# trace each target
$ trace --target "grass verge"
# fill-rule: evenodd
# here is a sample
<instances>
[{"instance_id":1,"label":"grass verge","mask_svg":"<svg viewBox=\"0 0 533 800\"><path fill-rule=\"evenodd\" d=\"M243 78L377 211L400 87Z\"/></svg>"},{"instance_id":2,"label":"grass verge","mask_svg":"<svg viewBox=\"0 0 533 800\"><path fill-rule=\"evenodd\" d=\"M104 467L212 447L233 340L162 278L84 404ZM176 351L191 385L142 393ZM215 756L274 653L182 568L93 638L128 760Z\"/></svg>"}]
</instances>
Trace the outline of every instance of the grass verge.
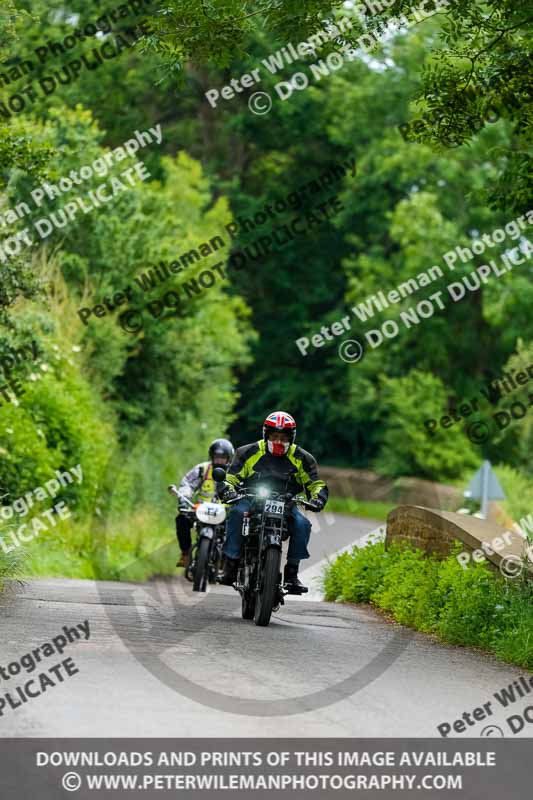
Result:
<instances>
[{"instance_id":1,"label":"grass verge","mask_svg":"<svg viewBox=\"0 0 533 800\"><path fill-rule=\"evenodd\" d=\"M77 522L73 520L58 521L55 526L43 531L24 546L16 549L17 561L24 577L59 577L76 579L145 581L154 576L175 574L178 551L172 516L164 518L151 510L139 509L135 513L108 523L105 530L94 519L89 522Z\"/></svg>"},{"instance_id":2,"label":"grass verge","mask_svg":"<svg viewBox=\"0 0 533 800\"><path fill-rule=\"evenodd\" d=\"M6 582L21 578L22 574L22 559L21 554L16 551L10 551L8 547L4 548L3 543L0 546L0 595L3 593Z\"/></svg>"},{"instance_id":3,"label":"grass verge","mask_svg":"<svg viewBox=\"0 0 533 800\"><path fill-rule=\"evenodd\" d=\"M351 515L381 521L385 521L389 512L396 508L398 504L391 504L382 502L368 501L360 501L353 498L345 498L333 496L329 498L326 509L328 511Z\"/></svg>"},{"instance_id":4,"label":"grass verge","mask_svg":"<svg viewBox=\"0 0 533 800\"><path fill-rule=\"evenodd\" d=\"M503 660L533 670L533 583L526 578L507 581L495 574L486 564L478 563L463 569L455 559L455 551L445 560L438 560L416 549L394 545L386 550L383 542L377 542L341 555L325 569L324 585L326 600L360 603L370 603L390 613L400 623L424 632L436 635L445 641L456 645L483 648ZM464 546L458 545L457 553Z\"/></svg>"}]
</instances>

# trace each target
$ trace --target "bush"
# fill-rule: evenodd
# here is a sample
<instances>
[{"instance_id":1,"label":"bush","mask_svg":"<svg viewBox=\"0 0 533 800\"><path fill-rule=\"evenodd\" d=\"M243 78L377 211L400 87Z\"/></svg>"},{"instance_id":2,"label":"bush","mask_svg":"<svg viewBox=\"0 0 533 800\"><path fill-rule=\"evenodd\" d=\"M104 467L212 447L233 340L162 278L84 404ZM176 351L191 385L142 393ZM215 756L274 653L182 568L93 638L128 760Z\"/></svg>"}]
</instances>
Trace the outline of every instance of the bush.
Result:
<instances>
[{"instance_id":1,"label":"bush","mask_svg":"<svg viewBox=\"0 0 533 800\"><path fill-rule=\"evenodd\" d=\"M21 577L21 555L16 551L10 552L6 552L0 543L0 596L4 589L6 581ZM5 536L5 531L0 528L0 537ZM6 546L6 550L9 550L9 541Z\"/></svg>"},{"instance_id":2,"label":"bush","mask_svg":"<svg viewBox=\"0 0 533 800\"><path fill-rule=\"evenodd\" d=\"M326 599L350 602L370 602L371 594L375 587L379 585L385 573L388 555L385 551L383 543L379 542L363 548L354 547L351 553L346 552L337 558L335 562L328 567L325 579L325 589Z\"/></svg>"},{"instance_id":3,"label":"bush","mask_svg":"<svg viewBox=\"0 0 533 800\"><path fill-rule=\"evenodd\" d=\"M383 578L378 587L371 593L371 602L388 611L392 611L398 622L425 630L428 629L429 603L437 581L437 564L431 559L425 559L422 551L403 548L393 547L386 551L387 557Z\"/></svg>"},{"instance_id":4,"label":"bush","mask_svg":"<svg viewBox=\"0 0 533 800\"><path fill-rule=\"evenodd\" d=\"M454 552L447 558L441 561L416 549L394 545L385 551L384 543L380 542L343 554L326 568L324 579L326 599L349 602L369 602L391 613L398 622L438 636L448 642L462 646L481 647L492 652L503 660L531 669L533 665L533 584L526 578L511 582L497 576L486 563L471 564L466 570L458 563Z\"/></svg>"},{"instance_id":5,"label":"bush","mask_svg":"<svg viewBox=\"0 0 533 800\"><path fill-rule=\"evenodd\" d=\"M499 465L495 470L500 481L506 497L505 506L511 517L517 522L533 513L533 483L530 477L523 473L506 465Z\"/></svg>"},{"instance_id":6,"label":"bush","mask_svg":"<svg viewBox=\"0 0 533 800\"><path fill-rule=\"evenodd\" d=\"M432 374L412 369L407 375L399 378L383 378L380 404L383 410L383 434L380 450L375 463L376 470L381 474L397 477L415 475L431 480L456 480L478 465L479 458L459 425L448 429L438 427L431 437L424 426L424 420L438 418L447 404L447 392L441 380Z\"/></svg>"}]
</instances>

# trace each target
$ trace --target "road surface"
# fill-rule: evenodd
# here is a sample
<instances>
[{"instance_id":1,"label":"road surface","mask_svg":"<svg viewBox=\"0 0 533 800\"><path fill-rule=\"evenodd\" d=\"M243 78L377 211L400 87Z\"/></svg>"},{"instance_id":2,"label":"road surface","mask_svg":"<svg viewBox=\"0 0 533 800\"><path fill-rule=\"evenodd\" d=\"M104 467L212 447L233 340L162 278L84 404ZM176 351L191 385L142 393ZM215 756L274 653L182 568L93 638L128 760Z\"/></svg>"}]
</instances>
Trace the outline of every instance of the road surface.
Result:
<instances>
[{"instance_id":1,"label":"road surface","mask_svg":"<svg viewBox=\"0 0 533 800\"><path fill-rule=\"evenodd\" d=\"M194 594L184 578L160 579L142 584L50 579L32 581L6 601L0 611L1 638L0 665L7 665L61 634L62 628L89 622L90 636L68 644L62 654L44 658L33 673L21 672L16 681L21 684L63 659L71 658L78 671L14 709L5 706L0 720L0 737L136 736L163 737L207 736L412 737L439 736L436 727L492 700L493 715L468 727L463 736L479 736L491 723L511 737L504 719L527 704L525 699L508 709L499 708L492 695L525 673L481 653L449 647L389 622L371 608L321 602L319 588L312 579L320 570L322 560L376 529L380 523L344 516L322 514L320 531L314 533L306 577L312 581L311 599L290 598L265 629L240 619L240 597L229 587L216 587L204 595ZM2 694L14 687L15 679L0 680ZM533 725L527 723L519 736L531 736Z\"/></svg>"}]
</instances>

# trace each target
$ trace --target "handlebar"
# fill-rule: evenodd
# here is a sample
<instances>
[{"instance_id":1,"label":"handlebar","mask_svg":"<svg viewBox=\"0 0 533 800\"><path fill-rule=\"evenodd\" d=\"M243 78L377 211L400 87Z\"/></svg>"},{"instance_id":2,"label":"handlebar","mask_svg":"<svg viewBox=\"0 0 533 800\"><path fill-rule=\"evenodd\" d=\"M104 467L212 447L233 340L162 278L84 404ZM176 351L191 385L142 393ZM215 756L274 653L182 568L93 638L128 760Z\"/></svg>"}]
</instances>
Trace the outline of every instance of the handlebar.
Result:
<instances>
[{"instance_id":1,"label":"handlebar","mask_svg":"<svg viewBox=\"0 0 533 800\"><path fill-rule=\"evenodd\" d=\"M296 503L304 508L317 513L321 510L312 502L301 496L293 495L289 493L271 493L268 497L272 498ZM244 499L258 499L259 495L255 492L243 491L227 501L221 500L226 505L233 505ZM188 498L180 493L175 485L168 485L168 491L178 497L181 503L186 503L188 507L179 510L186 511L194 510L194 503Z\"/></svg>"},{"instance_id":2,"label":"handlebar","mask_svg":"<svg viewBox=\"0 0 533 800\"><path fill-rule=\"evenodd\" d=\"M286 502L294 502L311 511L318 513L321 509L318 508L315 503L309 501L305 498L300 496L296 496L289 493L272 493L268 496L271 498L282 500ZM227 505L233 505L243 499L263 499L257 493L244 491L238 494L233 498L223 502Z\"/></svg>"},{"instance_id":3,"label":"handlebar","mask_svg":"<svg viewBox=\"0 0 533 800\"><path fill-rule=\"evenodd\" d=\"M188 511L194 509L194 503L190 499L183 495L179 493L179 491L175 485L169 485L168 488L169 493L174 495L178 498L180 502L180 507L183 503L187 503L188 508L180 508L180 510Z\"/></svg>"},{"instance_id":4,"label":"handlebar","mask_svg":"<svg viewBox=\"0 0 533 800\"><path fill-rule=\"evenodd\" d=\"M299 497L294 497L295 501L303 507L307 509L316 513L318 513L323 509L318 507L315 503L307 501L306 499Z\"/></svg>"}]
</instances>

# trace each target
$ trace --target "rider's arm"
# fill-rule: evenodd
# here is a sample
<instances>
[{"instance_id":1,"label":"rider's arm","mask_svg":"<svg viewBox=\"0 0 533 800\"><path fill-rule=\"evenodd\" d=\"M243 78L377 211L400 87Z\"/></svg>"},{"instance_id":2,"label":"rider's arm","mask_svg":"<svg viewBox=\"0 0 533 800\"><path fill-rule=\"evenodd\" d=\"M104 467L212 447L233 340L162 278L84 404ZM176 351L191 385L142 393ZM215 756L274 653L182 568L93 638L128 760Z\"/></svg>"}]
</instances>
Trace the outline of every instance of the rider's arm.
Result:
<instances>
[{"instance_id":1,"label":"rider's arm","mask_svg":"<svg viewBox=\"0 0 533 800\"><path fill-rule=\"evenodd\" d=\"M298 448L297 454L299 463L297 477L310 500L320 500L324 506L328 499L329 491L325 482L319 479L317 463L313 456L302 448Z\"/></svg>"},{"instance_id":2,"label":"rider's arm","mask_svg":"<svg viewBox=\"0 0 533 800\"><path fill-rule=\"evenodd\" d=\"M252 473L252 468L255 463L262 454L261 448L259 443L252 444L243 446L237 449L230 466L227 471L225 480L222 491L235 491L241 486Z\"/></svg>"},{"instance_id":3,"label":"rider's arm","mask_svg":"<svg viewBox=\"0 0 533 800\"><path fill-rule=\"evenodd\" d=\"M178 490L181 495L190 499L193 495L201 486L203 477L203 464L198 464L189 471L182 479L178 487Z\"/></svg>"}]
</instances>

